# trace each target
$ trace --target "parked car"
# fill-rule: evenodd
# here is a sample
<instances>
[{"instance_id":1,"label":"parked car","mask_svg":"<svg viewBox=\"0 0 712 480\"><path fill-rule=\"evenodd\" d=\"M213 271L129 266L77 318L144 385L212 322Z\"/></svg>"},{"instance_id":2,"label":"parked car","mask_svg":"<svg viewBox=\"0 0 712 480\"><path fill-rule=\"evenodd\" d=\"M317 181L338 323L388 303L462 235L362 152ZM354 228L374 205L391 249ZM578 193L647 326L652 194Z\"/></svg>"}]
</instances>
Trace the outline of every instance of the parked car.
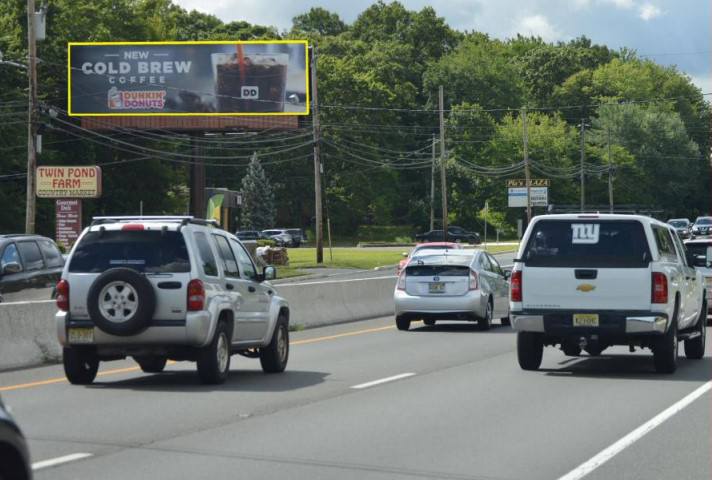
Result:
<instances>
[{"instance_id":1,"label":"parked car","mask_svg":"<svg viewBox=\"0 0 712 480\"><path fill-rule=\"evenodd\" d=\"M533 219L524 234L511 277L510 315L514 329L518 332L517 350L520 367L525 370L536 370L541 366L543 347L559 345L566 355L577 356L584 350L592 356L600 355L608 346L619 345L652 349L655 371L662 373L672 373L677 369L678 342L683 340L687 359L701 359L705 351L707 302L702 273L689 264L684 247L673 227L646 216L614 214L565 214L537 216ZM694 262L700 265L700 259L695 257Z\"/></svg>"},{"instance_id":2,"label":"parked car","mask_svg":"<svg viewBox=\"0 0 712 480\"><path fill-rule=\"evenodd\" d=\"M32 472L29 452L26 440L23 434L0 397L0 478L10 480L32 480Z\"/></svg>"},{"instance_id":3,"label":"parked car","mask_svg":"<svg viewBox=\"0 0 712 480\"><path fill-rule=\"evenodd\" d=\"M266 235L259 231L253 230L242 230L244 231L239 231L235 234L240 241L247 240L253 240L270 239L269 235Z\"/></svg>"},{"instance_id":4,"label":"parked car","mask_svg":"<svg viewBox=\"0 0 712 480\"><path fill-rule=\"evenodd\" d=\"M708 238L702 239L689 240L685 242L689 257L689 263L695 263L695 257L701 256L705 257L705 266L701 266L696 267L703 273L706 288L708 303L708 314L712 314L712 302L709 301L712 297L712 238ZM712 323L708 319L708 324Z\"/></svg>"},{"instance_id":5,"label":"parked car","mask_svg":"<svg viewBox=\"0 0 712 480\"><path fill-rule=\"evenodd\" d=\"M282 229L272 229L268 230L263 230L262 233L266 235L271 239L275 241L277 246L284 247L289 247L293 246L293 241L292 237L286 230Z\"/></svg>"},{"instance_id":6,"label":"parked car","mask_svg":"<svg viewBox=\"0 0 712 480\"><path fill-rule=\"evenodd\" d=\"M12 234L10 235L0 235L0 302L10 302L48 300L53 298L55 287L59 280L64 262L61 252L55 243L51 239L38 235Z\"/></svg>"},{"instance_id":7,"label":"parked car","mask_svg":"<svg viewBox=\"0 0 712 480\"><path fill-rule=\"evenodd\" d=\"M675 228L680 238L684 240L690 238L691 234L691 224L690 220L685 218L679 219L670 219L667 223Z\"/></svg>"},{"instance_id":8,"label":"parked car","mask_svg":"<svg viewBox=\"0 0 712 480\"><path fill-rule=\"evenodd\" d=\"M63 349L64 371L72 384L88 384L94 381L100 361L133 357L144 372L161 373L169 359L195 361L200 380L207 384L223 383L228 375L231 355L237 353L252 358L259 357L264 373L279 373L286 368L289 350L288 324L290 311L288 303L269 281L277 276L274 267L267 266L259 274L252 259L237 237L214 226L208 221L184 217L97 217L83 232L72 250L57 287L57 305L60 311L55 316L56 330Z\"/></svg>"},{"instance_id":9,"label":"parked car","mask_svg":"<svg viewBox=\"0 0 712 480\"><path fill-rule=\"evenodd\" d=\"M286 229L286 231L292 238L292 247L299 247L303 243L305 243L307 239L305 234L302 229L293 228L291 229Z\"/></svg>"},{"instance_id":10,"label":"parked car","mask_svg":"<svg viewBox=\"0 0 712 480\"><path fill-rule=\"evenodd\" d=\"M707 236L712 235L712 217L708 216L704 216L702 217L697 217L694 224L692 226L691 232L692 238L699 236Z\"/></svg>"},{"instance_id":11,"label":"parked car","mask_svg":"<svg viewBox=\"0 0 712 480\"><path fill-rule=\"evenodd\" d=\"M460 243L452 242L431 242L416 245L410 252L404 252L402 256L406 257L398 263L396 274L399 275L401 271L412 257L417 253L421 253L425 250L435 253L451 250L462 249L462 245Z\"/></svg>"},{"instance_id":12,"label":"parked car","mask_svg":"<svg viewBox=\"0 0 712 480\"><path fill-rule=\"evenodd\" d=\"M476 321L482 330L491 329L493 318L503 318L503 324L508 324L508 282L509 272L503 271L497 261L488 253L480 249L470 250L461 249L444 252L434 252L426 250L412 257L398 278L394 294L395 317L396 325L399 330L408 330L412 320L422 318L426 326L434 325L437 320L453 320Z\"/></svg>"},{"instance_id":13,"label":"parked car","mask_svg":"<svg viewBox=\"0 0 712 480\"><path fill-rule=\"evenodd\" d=\"M451 242L455 242L468 243L476 245L481 243L479 234L472 232L468 232L460 227L452 226L448 226L448 232L446 241ZM421 242L434 242L443 241L443 233L442 229L437 229L421 234L416 234L416 241Z\"/></svg>"}]
</instances>

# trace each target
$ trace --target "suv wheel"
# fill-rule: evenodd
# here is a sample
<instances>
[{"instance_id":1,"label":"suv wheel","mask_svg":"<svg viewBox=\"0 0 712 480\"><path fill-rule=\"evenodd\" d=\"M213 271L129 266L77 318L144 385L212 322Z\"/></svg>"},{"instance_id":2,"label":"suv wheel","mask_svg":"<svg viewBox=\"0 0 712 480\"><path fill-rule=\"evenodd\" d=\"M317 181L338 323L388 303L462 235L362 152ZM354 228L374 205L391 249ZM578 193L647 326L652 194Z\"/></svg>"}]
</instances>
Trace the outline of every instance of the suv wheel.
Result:
<instances>
[{"instance_id":1,"label":"suv wheel","mask_svg":"<svg viewBox=\"0 0 712 480\"><path fill-rule=\"evenodd\" d=\"M199 377L202 383L207 384L220 384L224 383L228 376L230 364L230 347L229 330L227 324L221 321L218 324L212 340L210 344L200 349L197 356L197 368Z\"/></svg>"},{"instance_id":2,"label":"suv wheel","mask_svg":"<svg viewBox=\"0 0 712 480\"><path fill-rule=\"evenodd\" d=\"M404 316L396 316L396 325L398 330L405 331L409 330L410 325L411 321L410 319Z\"/></svg>"},{"instance_id":3,"label":"suv wheel","mask_svg":"<svg viewBox=\"0 0 712 480\"><path fill-rule=\"evenodd\" d=\"M134 270L126 268L115 268L106 271L95 280L88 291L87 306L90 317L96 326L107 334L119 336L129 336L137 334L147 327L155 309L155 294L151 283L143 276Z\"/></svg>"},{"instance_id":4,"label":"suv wheel","mask_svg":"<svg viewBox=\"0 0 712 480\"><path fill-rule=\"evenodd\" d=\"M91 384L94 380L97 374L99 364L99 360L94 349L89 347L73 346L75 347L67 347L63 348L63 363L65 374L70 383L82 385Z\"/></svg>"},{"instance_id":5,"label":"suv wheel","mask_svg":"<svg viewBox=\"0 0 712 480\"><path fill-rule=\"evenodd\" d=\"M280 373L284 371L288 362L289 350L289 338L287 322L284 316L280 315L270 342L267 346L259 349L259 359L264 373Z\"/></svg>"},{"instance_id":6,"label":"suv wheel","mask_svg":"<svg viewBox=\"0 0 712 480\"><path fill-rule=\"evenodd\" d=\"M673 322L665 334L656 339L655 345L653 351L654 364L656 372L661 373L666 373L670 374L675 372L677 367L678 347L676 314Z\"/></svg>"},{"instance_id":7,"label":"suv wheel","mask_svg":"<svg viewBox=\"0 0 712 480\"><path fill-rule=\"evenodd\" d=\"M684 345L685 354L688 359L693 359L697 360L703 358L705 349L707 317L707 299L703 300L702 308L699 315L696 330L701 334L694 338L685 340Z\"/></svg>"},{"instance_id":8,"label":"suv wheel","mask_svg":"<svg viewBox=\"0 0 712 480\"><path fill-rule=\"evenodd\" d=\"M517 337L517 352L519 365L524 370L536 370L540 367L543 354L543 340L540 333L532 332L518 332Z\"/></svg>"},{"instance_id":9,"label":"suv wheel","mask_svg":"<svg viewBox=\"0 0 712 480\"><path fill-rule=\"evenodd\" d=\"M479 319L478 322L479 329L485 331L491 329L492 325L493 311L493 307L492 300L488 299L484 317Z\"/></svg>"},{"instance_id":10,"label":"suv wheel","mask_svg":"<svg viewBox=\"0 0 712 480\"><path fill-rule=\"evenodd\" d=\"M137 356L133 358L139 365L142 371L148 373L162 373L167 363L167 358L158 356Z\"/></svg>"}]
</instances>

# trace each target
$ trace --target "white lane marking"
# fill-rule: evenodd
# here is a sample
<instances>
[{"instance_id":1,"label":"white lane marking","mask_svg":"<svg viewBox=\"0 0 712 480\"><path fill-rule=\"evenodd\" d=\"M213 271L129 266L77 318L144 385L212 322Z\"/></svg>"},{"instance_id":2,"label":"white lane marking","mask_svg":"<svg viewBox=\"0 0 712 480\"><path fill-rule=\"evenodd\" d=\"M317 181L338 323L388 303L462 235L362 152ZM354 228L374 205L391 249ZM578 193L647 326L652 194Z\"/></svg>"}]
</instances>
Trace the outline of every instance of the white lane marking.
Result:
<instances>
[{"instance_id":1,"label":"white lane marking","mask_svg":"<svg viewBox=\"0 0 712 480\"><path fill-rule=\"evenodd\" d=\"M38 462L32 464L32 469L37 470L45 468L86 458L93 455L89 453L76 453L56 458Z\"/></svg>"},{"instance_id":2,"label":"white lane marking","mask_svg":"<svg viewBox=\"0 0 712 480\"><path fill-rule=\"evenodd\" d=\"M638 440L671 417L685 408L698 398L712 389L712 381L705 384L639 427L570 472L557 480L578 480L602 465L626 448Z\"/></svg>"},{"instance_id":3,"label":"white lane marking","mask_svg":"<svg viewBox=\"0 0 712 480\"><path fill-rule=\"evenodd\" d=\"M365 383L353 386L350 388L357 389L362 389L393 381L409 377L416 375L415 373L405 373L401 374Z\"/></svg>"}]
</instances>

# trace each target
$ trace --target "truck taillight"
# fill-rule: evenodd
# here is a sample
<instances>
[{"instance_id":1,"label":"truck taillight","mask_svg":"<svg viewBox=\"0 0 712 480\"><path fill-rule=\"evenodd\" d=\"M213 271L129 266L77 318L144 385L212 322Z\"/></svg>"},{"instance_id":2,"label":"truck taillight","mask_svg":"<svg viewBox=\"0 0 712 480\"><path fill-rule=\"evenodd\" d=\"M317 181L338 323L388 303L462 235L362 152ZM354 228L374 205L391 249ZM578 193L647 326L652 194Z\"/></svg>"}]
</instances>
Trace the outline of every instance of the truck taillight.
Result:
<instances>
[{"instance_id":1,"label":"truck taillight","mask_svg":"<svg viewBox=\"0 0 712 480\"><path fill-rule=\"evenodd\" d=\"M667 279L664 273L658 272L652 272L652 303L661 303L665 304L668 303L668 292Z\"/></svg>"},{"instance_id":2,"label":"truck taillight","mask_svg":"<svg viewBox=\"0 0 712 480\"><path fill-rule=\"evenodd\" d=\"M515 302L522 302L522 274L521 270L513 270L510 280L510 301Z\"/></svg>"},{"instance_id":3,"label":"truck taillight","mask_svg":"<svg viewBox=\"0 0 712 480\"><path fill-rule=\"evenodd\" d=\"M400 273L398 277L397 284L397 290L400 290L405 291L405 278L406 272L404 268Z\"/></svg>"},{"instance_id":4,"label":"truck taillight","mask_svg":"<svg viewBox=\"0 0 712 480\"><path fill-rule=\"evenodd\" d=\"M474 270L470 270L469 279L468 289L469 291L478 290L479 286L478 276Z\"/></svg>"},{"instance_id":5,"label":"truck taillight","mask_svg":"<svg viewBox=\"0 0 712 480\"><path fill-rule=\"evenodd\" d=\"M205 302L205 290L202 281L197 279L194 279L189 282L187 292L187 311L198 311L203 310Z\"/></svg>"},{"instance_id":6,"label":"truck taillight","mask_svg":"<svg viewBox=\"0 0 712 480\"><path fill-rule=\"evenodd\" d=\"M69 309L69 285L66 280L62 279L57 283L56 288L56 304L59 310L67 312Z\"/></svg>"}]
</instances>

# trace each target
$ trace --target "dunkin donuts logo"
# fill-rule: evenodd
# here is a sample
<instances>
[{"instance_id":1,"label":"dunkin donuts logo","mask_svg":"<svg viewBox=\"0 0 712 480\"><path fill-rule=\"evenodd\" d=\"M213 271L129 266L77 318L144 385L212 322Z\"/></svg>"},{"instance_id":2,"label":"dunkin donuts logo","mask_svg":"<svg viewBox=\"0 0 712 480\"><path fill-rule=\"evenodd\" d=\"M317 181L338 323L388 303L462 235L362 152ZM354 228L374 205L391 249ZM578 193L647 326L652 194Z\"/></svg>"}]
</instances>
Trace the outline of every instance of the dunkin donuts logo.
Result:
<instances>
[{"instance_id":1,"label":"dunkin donuts logo","mask_svg":"<svg viewBox=\"0 0 712 480\"><path fill-rule=\"evenodd\" d=\"M113 110L140 109L164 108L166 92L161 90L143 91L120 91L115 86L108 90L108 107Z\"/></svg>"}]
</instances>

